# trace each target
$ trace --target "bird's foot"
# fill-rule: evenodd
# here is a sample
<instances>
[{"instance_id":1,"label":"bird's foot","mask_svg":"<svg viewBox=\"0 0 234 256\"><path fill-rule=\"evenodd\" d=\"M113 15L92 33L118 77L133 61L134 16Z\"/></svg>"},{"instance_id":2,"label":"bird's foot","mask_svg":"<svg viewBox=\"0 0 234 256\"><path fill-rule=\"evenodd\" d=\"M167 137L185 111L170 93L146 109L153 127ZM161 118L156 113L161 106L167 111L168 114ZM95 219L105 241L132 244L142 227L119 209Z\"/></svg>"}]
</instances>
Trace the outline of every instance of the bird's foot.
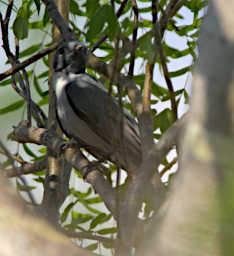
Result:
<instances>
[{"instance_id":1,"label":"bird's foot","mask_svg":"<svg viewBox=\"0 0 234 256\"><path fill-rule=\"evenodd\" d=\"M100 171L98 172L103 172L100 167L100 165L107 159L100 159L100 160L92 162L89 163L85 168L83 175L83 179L86 180L87 177L89 173L90 173L95 170Z\"/></svg>"},{"instance_id":2,"label":"bird's foot","mask_svg":"<svg viewBox=\"0 0 234 256\"><path fill-rule=\"evenodd\" d=\"M64 152L68 149L71 148L75 148L79 149L80 147L79 143L74 139L72 138L70 139L66 142L64 144L62 150L62 152Z\"/></svg>"}]
</instances>

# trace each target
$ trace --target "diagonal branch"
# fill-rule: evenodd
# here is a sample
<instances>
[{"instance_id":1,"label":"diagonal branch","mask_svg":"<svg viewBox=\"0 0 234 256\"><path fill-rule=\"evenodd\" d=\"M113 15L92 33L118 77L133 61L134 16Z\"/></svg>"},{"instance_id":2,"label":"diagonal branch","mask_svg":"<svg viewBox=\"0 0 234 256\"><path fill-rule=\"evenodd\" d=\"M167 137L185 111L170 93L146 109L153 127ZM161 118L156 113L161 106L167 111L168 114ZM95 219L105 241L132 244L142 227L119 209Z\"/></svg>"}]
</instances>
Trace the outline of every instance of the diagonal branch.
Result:
<instances>
[{"instance_id":1,"label":"diagonal branch","mask_svg":"<svg viewBox=\"0 0 234 256\"><path fill-rule=\"evenodd\" d=\"M8 77L25 68L31 64L35 62L41 58L49 54L55 50L60 45L57 43L55 43L53 44L47 48L40 51L36 54L20 63L19 63L15 65L11 68L3 73L0 74L0 81Z\"/></svg>"}]
</instances>

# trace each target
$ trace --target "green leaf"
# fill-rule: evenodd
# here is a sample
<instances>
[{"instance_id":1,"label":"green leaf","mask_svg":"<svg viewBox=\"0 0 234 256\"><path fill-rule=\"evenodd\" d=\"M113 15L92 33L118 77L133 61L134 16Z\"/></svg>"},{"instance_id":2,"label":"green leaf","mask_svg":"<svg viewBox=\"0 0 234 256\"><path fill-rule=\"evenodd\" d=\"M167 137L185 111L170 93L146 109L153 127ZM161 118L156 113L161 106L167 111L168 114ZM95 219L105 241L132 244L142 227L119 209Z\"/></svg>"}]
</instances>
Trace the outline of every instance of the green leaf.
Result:
<instances>
[{"instance_id":1,"label":"green leaf","mask_svg":"<svg viewBox=\"0 0 234 256\"><path fill-rule=\"evenodd\" d=\"M43 100L41 100L37 103L40 107L41 106L45 105L49 103L49 99L48 95L45 96L41 99Z\"/></svg>"},{"instance_id":2,"label":"green leaf","mask_svg":"<svg viewBox=\"0 0 234 256\"><path fill-rule=\"evenodd\" d=\"M160 97L167 95L168 95L168 90L166 88L162 87L156 83L154 81L152 84L152 93L155 95L153 96ZM143 74L138 75L134 76L134 81L143 88L145 77L145 75Z\"/></svg>"},{"instance_id":3,"label":"green leaf","mask_svg":"<svg viewBox=\"0 0 234 256\"><path fill-rule=\"evenodd\" d=\"M85 202L89 204L94 204L101 203L104 201L99 197L92 197L94 198L86 199Z\"/></svg>"},{"instance_id":4,"label":"green leaf","mask_svg":"<svg viewBox=\"0 0 234 256\"><path fill-rule=\"evenodd\" d=\"M185 102L183 103L188 104L189 104L189 99L190 101L189 96L187 92L185 88L184 90L184 94Z\"/></svg>"},{"instance_id":5,"label":"green leaf","mask_svg":"<svg viewBox=\"0 0 234 256\"><path fill-rule=\"evenodd\" d=\"M80 202L83 206L91 212L95 214L101 214L102 212L94 208L89 206L89 204L84 201L86 200L81 199Z\"/></svg>"},{"instance_id":6,"label":"green leaf","mask_svg":"<svg viewBox=\"0 0 234 256\"><path fill-rule=\"evenodd\" d=\"M42 79L40 78L46 78L44 77L48 78L49 72L48 70L43 72L36 78Z\"/></svg>"},{"instance_id":7,"label":"green leaf","mask_svg":"<svg viewBox=\"0 0 234 256\"><path fill-rule=\"evenodd\" d=\"M36 177L38 178L34 178L33 180L39 183L40 183L44 184L45 180L45 178L41 177Z\"/></svg>"},{"instance_id":8,"label":"green leaf","mask_svg":"<svg viewBox=\"0 0 234 256\"><path fill-rule=\"evenodd\" d=\"M104 5L102 6L101 6L91 18L88 25L89 26L88 30L86 34L86 39L89 41L94 40L92 39L97 38L98 34L102 31L106 22L108 22L108 24L109 26L107 31L110 37L113 37L114 33L115 34L117 27L117 20L112 7L108 5Z\"/></svg>"},{"instance_id":9,"label":"green leaf","mask_svg":"<svg viewBox=\"0 0 234 256\"><path fill-rule=\"evenodd\" d=\"M35 159L39 158L36 156L37 155L33 153L33 152L25 142L23 145L23 147L24 149L27 154L28 155L34 158Z\"/></svg>"},{"instance_id":10,"label":"green leaf","mask_svg":"<svg viewBox=\"0 0 234 256\"><path fill-rule=\"evenodd\" d=\"M39 95L42 97L46 96L47 94L48 96L48 90L44 92L42 90L40 87L40 86L36 77L34 75L34 82L33 80L34 84L34 87Z\"/></svg>"},{"instance_id":11,"label":"green leaf","mask_svg":"<svg viewBox=\"0 0 234 256\"><path fill-rule=\"evenodd\" d=\"M40 44L37 44L33 45L26 49L22 51L19 55L20 58L28 56L30 56L34 53L38 51L41 45Z\"/></svg>"},{"instance_id":12,"label":"green leaf","mask_svg":"<svg viewBox=\"0 0 234 256\"><path fill-rule=\"evenodd\" d=\"M188 48L184 50L179 50L175 48L169 46L164 42L163 41L163 45L164 51L166 56L173 58L180 58L185 56L189 54L190 54L190 49Z\"/></svg>"},{"instance_id":13,"label":"green leaf","mask_svg":"<svg viewBox=\"0 0 234 256\"><path fill-rule=\"evenodd\" d=\"M84 248L92 251L93 251L97 249L98 247L98 243L93 243Z\"/></svg>"},{"instance_id":14,"label":"green leaf","mask_svg":"<svg viewBox=\"0 0 234 256\"><path fill-rule=\"evenodd\" d=\"M18 101L14 103L13 103L10 105L1 109L0 110L0 115L6 114L6 113L14 111L20 108L24 105L24 100L20 100Z\"/></svg>"},{"instance_id":15,"label":"green leaf","mask_svg":"<svg viewBox=\"0 0 234 256\"><path fill-rule=\"evenodd\" d=\"M44 176L45 174L45 170L41 171L39 171L34 173L34 175L39 176Z\"/></svg>"},{"instance_id":16,"label":"green leaf","mask_svg":"<svg viewBox=\"0 0 234 256\"><path fill-rule=\"evenodd\" d=\"M49 67L49 60L48 56L44 56L42 59L44 64L45 64L45 66Z\"/></svg>"},{"instance_id":17,"label":"green leaf","mask_svg":"<svg viewBox=\"0 0 234 256\"><path fill-rule=\"evenodd\" d=\"M97 225L107 222L112 216L111 214L108 215L104 213L99 214L96 218L94 218L90 224L90 229L94 229Z\"/></svg>"},{"instance_id":18,"label":"green leaf","mask_svg":"<svg viewBox=\"0 0 234 256\"><path fill-rule=\"evenodd\" d=\"M176 96L177 96L181 95L184 91L184 89L181 89L174 92L175 97ZM161 98L162 103L163 102L169 100L170 100L170 95L169 94Z\"/></svg>"},{"instance_id":19,"label":"green leaf","mask_svg":"<svg viewBox=\"0 0 234 256\"><path fill-rule=\"evenodd\" d=\"M21 17L28 21L31 15L32 15L32 10L31 12L30 8L32 1L23 0L22 2L22 6L19 9L17 15L19 17Z\"/></svg>"},{"instance_id":20,"label":"green leaf","mask_svg":"<svg viewBox=\"0 0 234 256\"><path fill-rule=\"evenodd\" d=\"M106 12L108 24L108 28L107 33L110 39L113 40L117 30L118 26L117 18L112 7L108 5L106 5L107 7L105 8L109 11Z\"/></svg>"},{"instance_id":21,"label":"green leaf","mask_svg":"<svg viewBox=\"0 0 234 256\"><path fill-rule=\"evenodd\" d=\"M28 36L28 24L26 19L22 17L17 17L14 22L13 25L13 30L14 34L17 38L22 40L23 39L27 38Z\"/></svg>"},{"instance_id":22,"label":"green leaf","mask_svg":"<svg viewBox=\"0 0 234 256\"><path fill-rule=\"evenodd\" d=\"M40 6L41 8L40 1L41 0L34 0L34 2L36 6L38 14L39 16L40 10Z\"/></svg>"},{"instance_id":23,"label":"green leaf","mask_svg":"<svg viewBox=\"0 0 234 256\"><path fill-rule=\"evenodd\" d=\"M67 219L67 217L71 210L77 202L76 200L76 202L72 202L68 204L66 208L65 208L63 212L60 216L60 219L62 223Z\"/></svg>"},{"instance_id":24,"label":"green leaf","mask_svg":"<svg viewBox=\"0 0 234 256\"><path fill-rule=\"evenodd\" d=\"M41 31L44 27L43 22L41 21L34 21L36 22L31 22L28 24L28 28L31 29L41 29Z\"/></svg>"},{"instance_id":25,"label":"green leaf","mask_svg":"<svg viewBox=\"0 0 234 256\"><path fill-rule=\"evenodd\" d=\"M96 13L96 11L99 7L99 0L87 0L85 5L86 7L86 13L88 17L91 17L92 16L95 11Z\"/></svg>"},{"instance_id":26,"label":"green leaf","mask_svg":"<svg viewBox=\"0 0 234 256\"><path fill-rule=\"evenodd\" d=\"M145 13L153 11L152 10L151 5L150 7L140 8L138 8L139 13ZM151 24L152 26L152 21Z\"/></svg>"},{"instance_id":27,"label":"green leaf","mask_svg":"<svg viewBox=\"0 0 234 256\"><path fill-rule=\"evenodd\" d=\"M156 97L160 98L165 96L168 95L168 90L165 88L160 86L155 83L152 83L152 94Z\"/></svg>"},{"instance_id":28,"label":"green leaf","mask_svg":"<svg viewBox=\"0 0 234 256\"><path fill-rule=\"evenodd\" d=\"M188 66L186 67L176 71L170 72L169 73L169 74L171 78L180 76L190 71L191 71L191 66Z\"/></svg>"},{"instance_id":29,"label":"green leaf","mask_svg":"<svg viewBox=\"0 0 234 256\"><path fill-rule=\"evenodd\" d=\"M150 61L151 63L153 60L154 53L155 51L155 47L152 40L153 40L153 37L151 33L148 32L139 39L139 48L142 52L143 53L143 57Z\"/></svg>"},{"instance_id":30,"label":"green leaf","mask_svg":"<svg viewBox=\"0 0 234 256\"><path fill-rule=\"evenodd\" d=\"M154 119L154 130L158 129L159 127L162 133L164 132L172 125L173 121L173 117L172 112L171 110L167 108L167 109L164 110L157 115Z\"/></svg>"},{"instance_id":31,"label":"green leaf","mask_svg":"<svg viewBox=\"0 0 234 256\"><path fill-rule=\"evenodd\" d=\"M90 220L91 219L93 219L93 216L89 214L84 214L73 211L72 212L72 222L73 226L75 223L76 225L79 224L84 223Z\"/></svg>"},{"instance_id":32,"label":"green leaf","mask_svg":"<svg viewBox=\"0 0 234 256\"><path fill-rule=\"evenodd\" d=\"M5 80L1 82L0 81L0 86L6 86L10 84L11 84L11 79L7 79Z\"/></svg>"},{"instance_id":33,"label":"green leaf","mask_svg":"<svg viewBox=\"0 0 234 256\"><path fill-rule=\"evenodd\" d=\"M79 5L75 2L77 1L71 0L70 0L70 4L69 9L72 14L75 15L83 16L84 15L83 12L79 9Z\"/></svg>"},{"instance_id":34,"label":"green leaf","mask_svg":"<svg viewBox=\"0 0 234 256\"><path fill-rule=\"evenodd\" d=\"M92 190L90 186L86 192L84 192L76 191L75 189L71 188L70 193L74 196L79 199L82 199L88 196L92 193Z\"/></svg>"},{"instance_id":35,"label":"green leaf","mask_svg":"<svg viewBox=\"0 0 234 256\"><path fill-rule=\"evenodd\" d=\"M110 243L102 243L103 247L107 249L109 249L113 248L113 245Z\"/></svg>"},{"instance_id":36,"label":"green leaf","mask_svg":"<svg viewBox=\"0 0 234 256\"><path fill-rule=\"evenodd\" d=\"M47 152L47 148L45 147L41 148L37 151L42 154L46 154Z\"/></svg>"},{"instance_id":37,"label":"green leaf","mask_svg":"<svg viewBox=\"0 0 234 256\"><path fill-rule=\"evenodd\" d=\"M23 191L26 192L30 190L30 191L36 188L35 186L25 186L21 184L17 181L16 180L17 188L19 191Z\"/></svg>"},{"instance_id":38,"label":"green leaf","mask_svg":"<svg viewBox=\"0 0 234 256\"><path fill-rule=\"evenodd\" d=\"M45 8L45 12L43 18L43 26L45 27L48 23L50 18L46 9Z\"/></svg>"},{"instance_id":39,"label":"green leaf","mask_svg":"<svg viewBox=\"0 0 234 256\"><path fill-rule=\"evenodd\" d=\"M113 227L114 228L105 228L95 232L99 233L98 234L104 235L109 234L113 234L117 232L117 228Z\"/></svg>"}]
</instances>

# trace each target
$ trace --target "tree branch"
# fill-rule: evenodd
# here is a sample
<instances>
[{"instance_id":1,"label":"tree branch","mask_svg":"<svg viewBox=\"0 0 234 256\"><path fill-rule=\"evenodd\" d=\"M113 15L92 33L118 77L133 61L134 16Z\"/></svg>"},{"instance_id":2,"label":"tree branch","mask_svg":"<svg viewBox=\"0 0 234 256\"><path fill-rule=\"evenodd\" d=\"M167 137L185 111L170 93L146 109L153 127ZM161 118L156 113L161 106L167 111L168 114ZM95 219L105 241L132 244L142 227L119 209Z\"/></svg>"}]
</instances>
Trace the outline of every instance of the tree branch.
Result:
<instances>
[{"instance_id":1,"label":"tree branch","mask_svg":"<svg viewBox=\"0 0 234 256\"><path fill-rule=\"evenodd\" d=\"M129 70L128 74L131 78L133 76L134 72L135 58L135 54L137 41L138 23L138 7L136 1L137 0L132 0L132 5L134 16L133 34L132 39L132 47L130 55L130 59Z\"/></svg>"},{"instance_id":2,"label":"tree branch","mask_svg":"<svg viewBox=\"0 0 234 256\"><path fill-rule=\"evenodd\" d=\"M27 121L22 121L18 126L14 128L12 139L21 143L32 143L45 146L49 148L54 154L59 155L63 154L66 160L84 176L87 174L87 170L90 166L89 162L83 154L78 150L77 145L73 145L69 144L66 148L67 142L57 135L54 131L42 128L28 127ZM108 182L98 170L91 170L86 177L86 181L92 185L95 190L100 195L107 207L112 213L115 217L115 191Z\"/></svg>"},{"instance_id":3,"label":"tree branch","mask_svg":"<svg viewBox=\"0 0 234 256\"><path fill-rule=\"evenodd\" d=\"M31 64L35 62L41 58L49 54L54 51L54 50L58 48L59 44L60 43L55 43L53 44L47 48L40 51L36 54L20 63L19 63L15 65L11 68L3 73L0 74L0 81L8 77L25 68Z\"/></svg>"},{"instance_id":4,"label":"tree branch","mask_svg":"<svg viewBox=\"0 0 234 256\"><path fill-rule=\"evenodd\" d=\"M58 28L61 34L64 41L66 41L77 40L74 34L69 27L68 23L66 22L58 10L53 0L42 0L42 1L45 5L49 15L52 20L52 21Z\"/></svg>"},{"instance_id":5,"label":"tree branch","mask_svg":"<svg viewBox=\"0 0 234 256\"><path fill-rule=\"evenodd\" d=\"M20 73L16 74L19 81L19 86L20 84L21 89L16 90L25 100L27 104L27 114L29 122L31 123L31 109L32 111L39 127L43 127L43 121L42 123L40 116L39 118L38 111L46 124L47 120L44 114L42 109L32 101L30 94L30 89L29 85L28 76L25 70L23 68L23 73L25 80L25 82L23 79ZM0 16L1 26L2 32L3 44L3 48L10 62L13 67L18 64L19 64L19 62L17 58L18 57L18 53L17 40L16 41L16 54L14 55L11 51L9 46L8 31L8 26L13 4L13 1L10 1L10 2L7 9L6 15L4 21L0 12ZM12 80L14 84L15 79L13 75ZM16 84L13 88L17 88Z\"/></svg>"},{"instance_id":6,"label":"tree branch","mask_svg":"<svg viewBox=\"0 0 234 256\"><path fill-rule=\"evenodd\" d=\"M144 197L145 190L149 185L151 179L154 175L154 182L156 182L155 193L155 205L159 208L165 200L167 194L166 190L164 186L161 182L159 174L155 175L155 167L159 165L168 152L177 142L179 138L183 133L183 128L185 124L187 119L187 115L184 115L181 119L176 121L161 137L159 141L152 150L147 152L145 161L141 165L138 172L136 177L134 178L134 182L130 183L126 190L127 200L123 200L121 206L122 212L121 210L122 221L121 225L125 227L124 231L126 232L122 234L124 240L128 243L129 246L132 246L134 237L131 235L135 233L136 220L141 203Z\"/></svg>"},{"instance_id":7,"label":"tree branch","mask_svg":"<svg viewBox=\"0 0 234 256\"><path fill-rule=\"evenodd\" d=\"M47 158L43 158L43 159L36 161L32 163L27 163L23 164L19 167L17 167L3 170L6 177L10 178L27 174L29 174L37 172L44 170L47 166Z\"/></svg>"},{"instance_id":8,"label":"tree branch","mask_svg":"<svg viewBox=\"0 0 234 256\"><path fill-rule=\"evenodd\" d=\"M171 80L170 77L166 62L166 58L165 57L164 52L161 41L162 36L161 38L159 23L156 20L154 27L155 39L158 51L159 51L159 53L162 65L164 75L168 89L170 97L173 116L174 121L178 119L177 111L177 107L175 95L173 85Z\"/></svg>"}]
</instances>

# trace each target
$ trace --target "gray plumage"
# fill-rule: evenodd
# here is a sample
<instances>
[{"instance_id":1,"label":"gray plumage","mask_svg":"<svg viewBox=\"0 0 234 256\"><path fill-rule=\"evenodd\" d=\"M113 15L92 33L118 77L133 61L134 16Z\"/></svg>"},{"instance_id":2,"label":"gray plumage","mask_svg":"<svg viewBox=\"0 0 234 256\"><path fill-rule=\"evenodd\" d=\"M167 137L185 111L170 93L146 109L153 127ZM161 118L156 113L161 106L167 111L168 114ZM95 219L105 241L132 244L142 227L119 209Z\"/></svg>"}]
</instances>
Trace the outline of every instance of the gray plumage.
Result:
<instances>
[{"instance_id":1,"label":"gray plumage","mask_svg":"<svg viewBox=\"0 0 234 256\"><path fill-rule=\"evenodd\" d=\"M141 146L138 125L132 116L124 109L123 112L123 139L124 145L121 147L121 110L116 99L108 94L106 90L96 79L85 73L85 69L87 57L87 50L81 43L74 41L64 44L58 49L55 55L53 84L56 95L56 115L61 128L68 137L76 139L82 147L99 159L107 159L125 169L137 167L140 163L141 159Z\"/></svg>"}]
</instances>

